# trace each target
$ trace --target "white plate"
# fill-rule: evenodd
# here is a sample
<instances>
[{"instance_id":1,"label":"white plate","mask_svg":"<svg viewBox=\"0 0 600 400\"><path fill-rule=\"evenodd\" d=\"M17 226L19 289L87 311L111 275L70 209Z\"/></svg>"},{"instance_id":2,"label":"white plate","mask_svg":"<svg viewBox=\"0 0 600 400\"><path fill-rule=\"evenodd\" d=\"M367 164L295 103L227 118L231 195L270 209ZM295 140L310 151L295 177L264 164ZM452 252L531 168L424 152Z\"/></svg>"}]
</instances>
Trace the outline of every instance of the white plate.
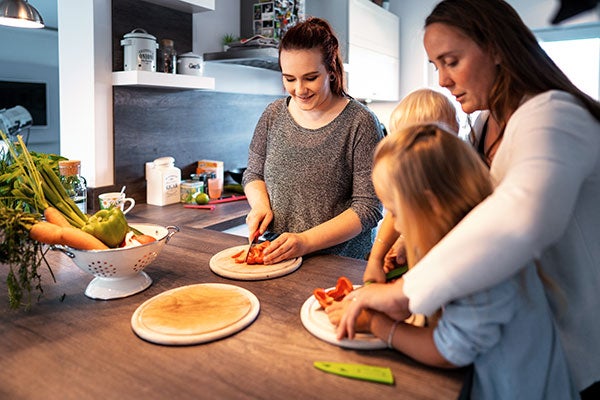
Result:
<instances>
[{"instance_id":1,"label":"white plate","mask_svg":"<svg viewBox=\"0 0 600 400\"><path fill-rule=\"evenodd\" d=\"M213 283L207 283L184 286L166 291L146 301L138 307L132 316L131 321L132 329L141 338L154 343L169 345L186 345L203 343L223 338L238 332L250 325L258 315L260 308L259 302L255 295L246 289L234 285Z\"/></svg>"},{"instance_id":2,"label":"white plate","mask_svg":"<svg viewBox=\"0 0 600 400\"><path fill-rule=\"evenodd\" d=\"M382 340L371 334L361 333L357 333L353 340L346 339L338 340L335 333L336 328L329 320L328 316L313 295L306 300L301 309L301 319L304 326L309 332L318 338L329 343L345 348L368 350L383 349L387 348L387 344ZM325 291L331 290L336 288L330 288Z\"/></svg>"},{"instance_id":3,"label":"white plate","mask_svg":"<svg viewBox=\"0 0 600 400\"><path fill-rule=\"evenodd\" d=\"M214 273L227 278L242 280L259 280L276 278L290 273L299 268L302 262L302 257L300 257L269 265L259 264L249 265L245 263L236 263L232 256L239 252L248 248L248 245L240 245L223 250L212 257L209 263L210 268Z\"/></svg>"}]
</instances>

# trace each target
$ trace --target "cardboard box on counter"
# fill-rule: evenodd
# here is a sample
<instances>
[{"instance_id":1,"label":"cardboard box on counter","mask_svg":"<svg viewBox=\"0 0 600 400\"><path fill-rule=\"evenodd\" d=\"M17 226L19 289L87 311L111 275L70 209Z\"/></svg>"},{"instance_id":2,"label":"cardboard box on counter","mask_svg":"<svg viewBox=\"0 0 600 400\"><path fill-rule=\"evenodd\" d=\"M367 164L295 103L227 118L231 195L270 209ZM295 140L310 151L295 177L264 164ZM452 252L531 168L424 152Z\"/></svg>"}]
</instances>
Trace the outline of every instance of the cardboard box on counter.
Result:
<instances>
[{"instance_id":1,"label":"cardboard box on counter","mask_svg":"<svg viewBox=\"0 0 600 400\"><path fill-rule=\"evenodd\" d=\"M205 160L199 160L197 166L196 173L199 174L206 173L215 172L217 178L222 182L224 181L224 165L223 161Z\"/></svg>"}]
</instances>

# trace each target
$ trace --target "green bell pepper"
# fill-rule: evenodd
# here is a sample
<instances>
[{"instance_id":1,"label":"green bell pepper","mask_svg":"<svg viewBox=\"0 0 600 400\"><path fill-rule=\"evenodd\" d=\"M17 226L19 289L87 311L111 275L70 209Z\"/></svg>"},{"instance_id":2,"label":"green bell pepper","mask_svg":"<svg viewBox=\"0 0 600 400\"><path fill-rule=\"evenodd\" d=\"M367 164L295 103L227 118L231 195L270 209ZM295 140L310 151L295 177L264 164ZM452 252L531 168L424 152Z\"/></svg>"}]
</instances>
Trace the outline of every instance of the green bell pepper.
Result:
<instances>
[{"instance_id":1,"label":"green bell pepper","mask_svg":"<svg viewBox=\"0 0 600 400\"><path fill-rule=\"evenodd\" d=\"M115 207L110 209L100 210L88 219L87 223L80 229L94 236L109 247L114 248L118 247L124 240L129 228L127 221L123 213L120 209Z\"/></svg>"}]
</instances>

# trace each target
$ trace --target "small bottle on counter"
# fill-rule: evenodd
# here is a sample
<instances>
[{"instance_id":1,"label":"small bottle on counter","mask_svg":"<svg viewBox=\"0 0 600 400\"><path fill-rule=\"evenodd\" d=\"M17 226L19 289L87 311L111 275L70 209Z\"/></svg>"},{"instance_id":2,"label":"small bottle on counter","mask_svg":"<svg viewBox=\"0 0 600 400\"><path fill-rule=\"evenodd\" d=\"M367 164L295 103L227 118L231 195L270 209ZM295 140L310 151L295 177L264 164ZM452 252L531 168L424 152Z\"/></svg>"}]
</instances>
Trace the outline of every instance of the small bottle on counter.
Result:
<instances>
[{"instance_id":1,"label":"small bottle on counter","mask_svg":"<svg viewBox=\"0 0 600 400\"><path fill-rule=\"evenodd\" d=\"M174 48L174 41L170 39L162 39L160 42L160 47L158 53L158 60L159 64L158 71L166 73L176 73L176 62L177 54Z\"/></svg>"},{"instance_id":2,"label":"small bottle on counter","mask_svg":"<svg viewBox=\"0 0 600 400\"><path fill-rule=\"evenodd\" d=\"M66 190L69 196L83 213L87 215L87 183L84 177L80 175L81 164L79 160L64 160L59 162L59 170L61 183Z\"/></svg>"},{"instance_id":3,"label":"small bottle on counter","mask_svg":"<svg viewBox=\"0 0 600 400\"><path fill-rule=\"evenodd\" d=\"M180 202L181 196L181 170L174 165L175 159L172 157L160 157L151 162L146 163L147 197L147 204L162 206Z\"/></svg>"}]
</instances>

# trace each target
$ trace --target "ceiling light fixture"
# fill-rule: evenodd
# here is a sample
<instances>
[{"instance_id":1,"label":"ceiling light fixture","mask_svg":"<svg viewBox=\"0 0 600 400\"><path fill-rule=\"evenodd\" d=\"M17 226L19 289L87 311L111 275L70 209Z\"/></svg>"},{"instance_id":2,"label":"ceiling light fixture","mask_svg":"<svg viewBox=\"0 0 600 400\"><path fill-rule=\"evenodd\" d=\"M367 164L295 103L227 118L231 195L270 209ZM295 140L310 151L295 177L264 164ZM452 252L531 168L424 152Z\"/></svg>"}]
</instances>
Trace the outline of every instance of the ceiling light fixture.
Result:
<instances>
[{"instance_id":1,"label":"ceiling light fixture","mask_svg":"<svg viewBox=\"0 0 600 400\"><path fill-rule=\"evenodd\" d=\"M25 0L3 0L0 4L0 25L25 28L44 28L44 23L42 18L38 11Z\"/></svg>"}]
</instances>

